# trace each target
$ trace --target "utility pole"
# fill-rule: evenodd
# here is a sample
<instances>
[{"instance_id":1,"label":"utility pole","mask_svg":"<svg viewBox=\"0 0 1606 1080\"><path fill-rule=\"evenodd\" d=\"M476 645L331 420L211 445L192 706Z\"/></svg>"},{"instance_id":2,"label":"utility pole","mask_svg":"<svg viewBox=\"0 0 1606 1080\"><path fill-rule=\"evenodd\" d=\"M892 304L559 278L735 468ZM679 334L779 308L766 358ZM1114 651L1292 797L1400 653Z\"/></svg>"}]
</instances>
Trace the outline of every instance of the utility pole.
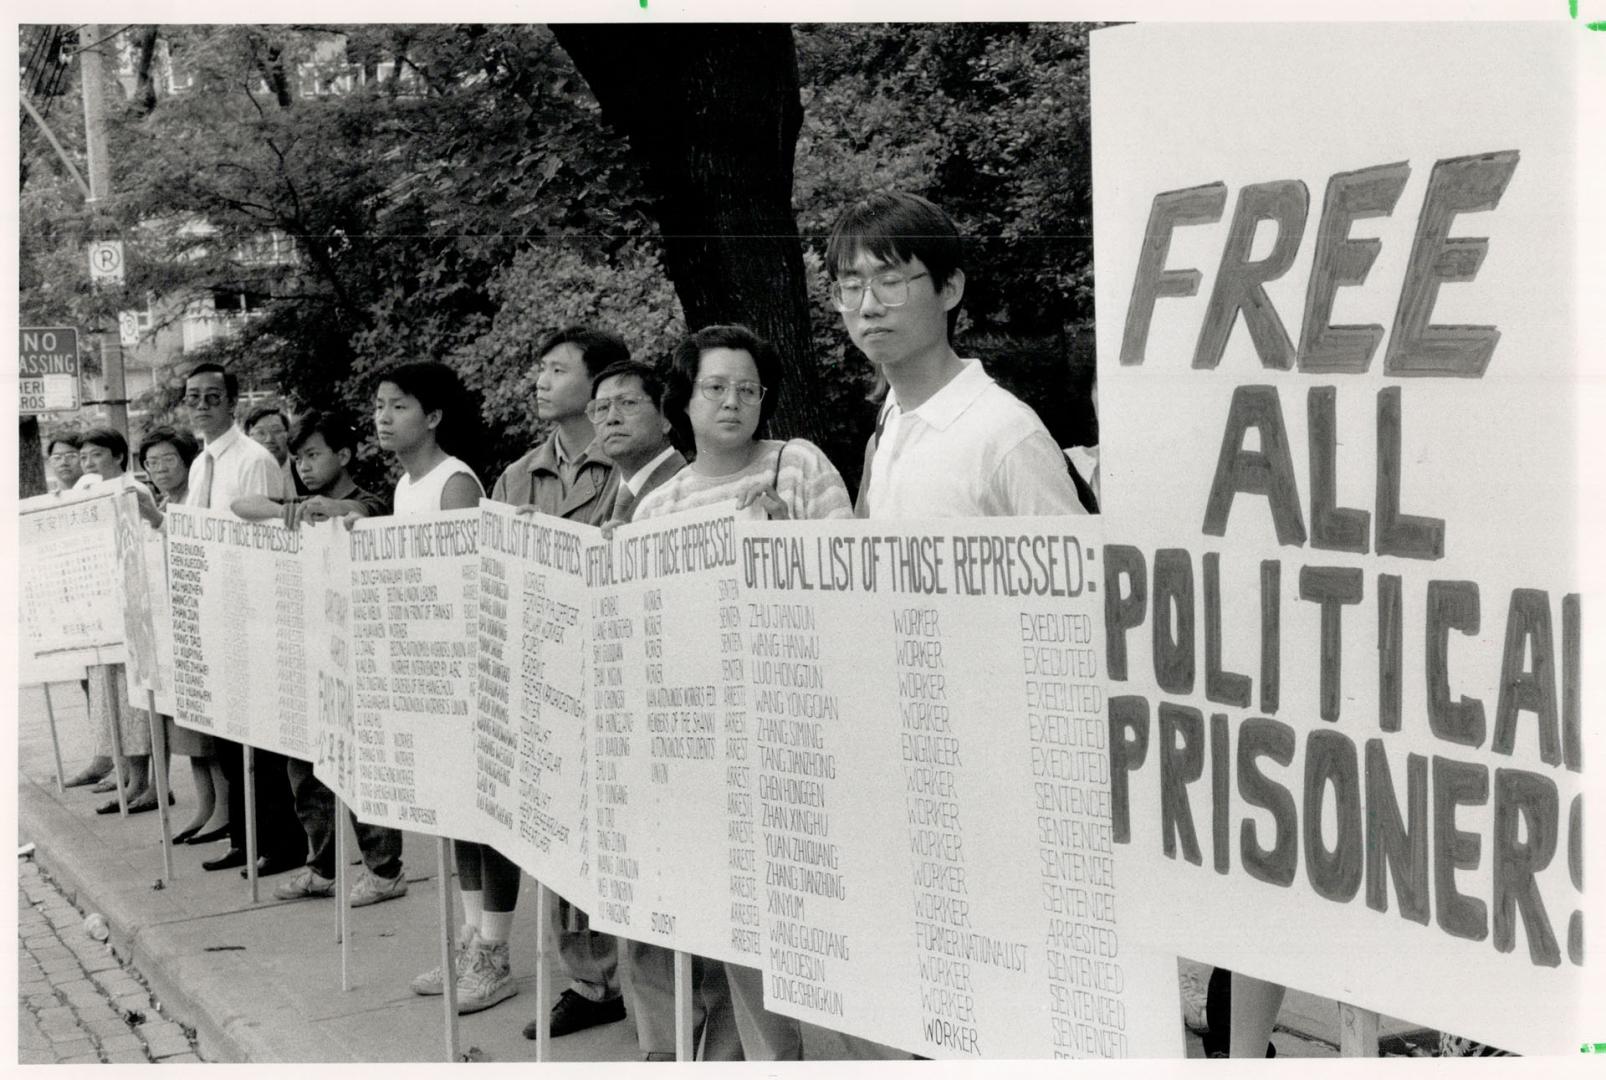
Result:
<instances>
[{"instance_id":1,"label":"utility pole","mask_svg":"<svg viewBox=\"0 0 1606 1080\"><path fill-rule=\"evenodd\" d=\"M111 193L111 176L105 116L106 66L102 50L110 47L109 39L103 37L103 26L87 25L80 30L81 39L88 44L79 50L90 193L87 202L98 227L101 217L101 206ZM106 382L105 403L108 407L111 426L129 439L128 404L120 333L114 315L112 330L99 332L101 362Z\"/></svg>"}]
</instances>

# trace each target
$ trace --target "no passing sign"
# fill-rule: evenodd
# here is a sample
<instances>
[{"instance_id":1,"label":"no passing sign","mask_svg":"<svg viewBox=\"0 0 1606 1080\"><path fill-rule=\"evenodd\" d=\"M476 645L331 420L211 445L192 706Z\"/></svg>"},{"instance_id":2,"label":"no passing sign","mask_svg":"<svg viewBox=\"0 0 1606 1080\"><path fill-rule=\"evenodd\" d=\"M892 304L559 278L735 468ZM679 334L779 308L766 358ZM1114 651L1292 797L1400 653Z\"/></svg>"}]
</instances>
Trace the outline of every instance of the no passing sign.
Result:
<instances>
[{"instance_id":1,"label":"no passing sign","mask_svg":"<svg viewBox=\"0 0 1606 1080\"><path fill-rule=\"evenodd\" d=\"M78 334L75 328L44 327L22 327L20 331L19 365L20 383L19 413L24 414L76 410L80 404Z\"/></svg>"}]
</instances>

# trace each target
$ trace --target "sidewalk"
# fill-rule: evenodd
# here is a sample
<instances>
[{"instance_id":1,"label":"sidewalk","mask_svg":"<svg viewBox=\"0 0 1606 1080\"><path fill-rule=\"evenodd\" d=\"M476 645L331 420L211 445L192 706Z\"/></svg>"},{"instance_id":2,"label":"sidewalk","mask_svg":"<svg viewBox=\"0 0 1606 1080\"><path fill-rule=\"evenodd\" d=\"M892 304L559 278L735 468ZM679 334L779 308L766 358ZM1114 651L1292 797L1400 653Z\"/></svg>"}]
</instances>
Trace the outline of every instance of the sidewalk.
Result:
<instances>
[{"instance_id":1,"label":"sidewalk","mask_svg":"<svg viewBox=\"0 0 1606 1080\"><path fill-rule=\"evenodd\" d=\"M168 1014L196 1028L201 1056L215 1062L327 1062L440 1061L446 1056L442 999L416 997L407 987L412 976L438 962L439 886L435 838L408 833L403 853L410 890L404 898L352 911L351 990L342 993L334 901L275 902L270 896L277 877L261 880L259 904L251 904L247 884L235 871L203 872L199 862L221 852L222 844L174 848L174 877L164 883L157 814L96 816L94 806L108 798L78 787L58 794L43 692L36 686L21 690L18 711L18 841L35 843L35 858L79 907L106 916L114 948L143 974ZM459 1051L477 1048L483 1061L534 1061L535 1044L520 1033L532 1016L546 1015L561 988L554 961L549 961L549 1001L534 1001L538 928L534 923L535 886L526 876L512 941L513 966L520 994L490 1010L459 1019ZM1337 1009L1333 1002L1290 991L1276 1040L1281 1057L1331 1056L1339 1041ZM553 1061L628 1062L639 1058L632 1019L551 1041ZM91 748L82 693L75 683L51 687L65 771L70 776L88 760ZM196 803L186 760L178 757L173 773L175 830L187 821ZM810 1059L840 1057L829 1034L805 1045ZM1384 1036L1411 1028L1384 1018ZM1189 1034L1188 1056L1201 1056L1199 1038Z\"/></svg>"}]
</instances>

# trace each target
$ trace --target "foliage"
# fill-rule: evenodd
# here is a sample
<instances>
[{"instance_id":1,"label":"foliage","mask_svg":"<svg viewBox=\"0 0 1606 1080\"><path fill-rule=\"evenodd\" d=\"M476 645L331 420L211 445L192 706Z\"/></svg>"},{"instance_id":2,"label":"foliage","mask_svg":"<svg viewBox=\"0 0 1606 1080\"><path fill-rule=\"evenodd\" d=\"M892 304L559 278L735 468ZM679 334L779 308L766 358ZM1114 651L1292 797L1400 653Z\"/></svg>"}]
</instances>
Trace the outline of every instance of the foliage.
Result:
<instances>
[{"instance_id":1,"label":"foliage","mask_svg":"<svg viewBox=\"0 0 1606 1080\"><path fill-rule=\"evenodd\" d=\"M604 258L589 257L580 246L557 242L537 243L516 254L511 264L488 285L487 293L499 310L487 330L452 354L451 362L484 400L483 412L498 440L492 457L504 462L518 456L547 433L533 415L535 351L548 332L568 324L587 323L609 327L622 335L636 357L649 361L663 355L685 331L677 299L652 248L643 241L631 241Z\"/></svg>"},{"instance_id":2,"label":"foliage","mask_svg":"<svg viewBox=\"0 0 1606 1080\"><path fill-rule=\"evenodd\" d=\"M492 286L530 243L562 244L602 267L617 249L651 238L652 226L623 147L603 127L585 87L543 27L372 26L311 29L220 26L161 28L180 70L196 80L189 92L163 97L149 114L130 106L120 116L114 160L122 164L117 211L131 245L129 293L179 300L243 297L252 314L239 335L218 341L209 353L257 381L277 385L302 406L338 402L365 416L368 379L378 367L401 358L450 357L494 328L502 302ZM296 77L310 68L339 72L349 60L376 77L347 93L306 97ZM252 246L275 229L294 240L293 261L255 258ZM487 415L497 447L507 443L504 412ZM554 279L528 283L532 296L565 286ZM380 61L402 60L378 79Z\"/></svg>"},{"instance_id":3,"label":"foliage","mask_svg":"<svg viewBox=\"0 0 1606 1080\"><path fill-rule=\"evenodd\" d=\"M481 396L487 433L482 463L492 473L540 435L527 407L529 351L543 334L571 320L610 322L643 354L661 352L684 326L639 168L550 31L543 26L383 25L308 27L233 25L155 28L179 73L195 80L187 92L111 103L115 200L97 225L42 139L23 137L19 303L24 321L110 327L116 311L158 295L170 320L192 299L247 307L252 316L209 351L258 384L276 385L298 406L343 404L361 418L368 414L367 384L375 369L398 358L445 358ZM852 483L874 408L866 400L875 379L827 303L819 253L832 220L851 200L879 185L920 190L947 208L972 240L961 350L980 356L1069 443L1093 431L1083 393L1066 387L1091 379L1091 266L1086 27L1054 24L812 25L795 29L804 111L793 184L810 290L815 380L801 391L825 401L832 426L821 440ZM110 227L128 243L129 280L123 294L91 292L82 272L83 242ZM303 96L298 73L348 70L349 63L368 77L342 93ZM294 239L294 259L263 258L253 244L275 231ZM81 145L81 109L54 110L68 145ZM170 418L177 394L171 385L152 396L152 421Z\"/></svg>"},{"instance_id":4,"label":"foliage","mask_svg":"<svg viewBox=\"0 0 1606 1080\"><path fill-rule=\"evenodd\" d=\"M858 196L882 186L924 193L950 212L966 237L968 261L961 352L985 357L991 371L1035 407L1061 442L1092 441L1097 433L1084 387L1091 382L1090 330L1092 317L1091 174L1086 24L809 25L795 31L805 94L805 125L799 141L796 196L801 229L820 249L837 214Z\"/></svg>"}]
</instances>

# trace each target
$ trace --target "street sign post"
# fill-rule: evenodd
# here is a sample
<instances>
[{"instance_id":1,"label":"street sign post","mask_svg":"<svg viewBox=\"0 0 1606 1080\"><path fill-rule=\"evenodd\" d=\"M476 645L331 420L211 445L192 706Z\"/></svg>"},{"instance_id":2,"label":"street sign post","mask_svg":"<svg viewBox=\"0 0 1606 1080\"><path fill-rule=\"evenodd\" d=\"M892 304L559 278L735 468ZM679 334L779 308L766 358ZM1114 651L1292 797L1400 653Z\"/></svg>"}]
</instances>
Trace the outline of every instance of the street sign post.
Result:
<instances>
[{"instance_id":1,"label":"street sign post","mask_svg":"<svg viewBox=\"0 0 1606 1080\"><path fill-rule=\"evenodd\" d=\"M122 240L99 240L87 244L87 252L90 274L93 283L97 284L122 285L124 280L124 252Z\"/></svg>"},{"instance_id":2,"label":"street sign post","mask_svg":"<svg viewBox=\"0 0 1606 1080\"><path fill-rule=\"evenodd\" d=\"M19 414L29 414L75 410L80 407L80 371L77 329L62 327L22 327L20 331L19 363L20 383Z\"/></svg>"}]
</instances>

